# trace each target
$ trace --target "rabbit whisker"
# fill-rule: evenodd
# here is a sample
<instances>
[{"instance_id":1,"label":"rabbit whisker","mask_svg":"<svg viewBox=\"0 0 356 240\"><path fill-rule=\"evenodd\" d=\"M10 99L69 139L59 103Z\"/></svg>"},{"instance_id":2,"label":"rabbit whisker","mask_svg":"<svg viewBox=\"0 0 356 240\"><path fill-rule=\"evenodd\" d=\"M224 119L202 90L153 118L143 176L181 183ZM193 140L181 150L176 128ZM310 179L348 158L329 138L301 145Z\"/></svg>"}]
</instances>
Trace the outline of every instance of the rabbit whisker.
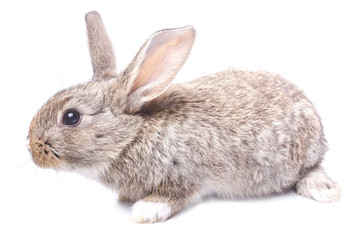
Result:
<instances>
[{"instance_id":1,"label":"rabbit whisker","mask_svg":"<svg viewBox=\"0 0 356 240\"><path fill-rule=\"evenodd\" d=\"M23 167L29 163L31 162L31 160L27 160L27 161L21 164L15 168L13 169L16 170L17 170Z\"/></svg>"}]
</instances>

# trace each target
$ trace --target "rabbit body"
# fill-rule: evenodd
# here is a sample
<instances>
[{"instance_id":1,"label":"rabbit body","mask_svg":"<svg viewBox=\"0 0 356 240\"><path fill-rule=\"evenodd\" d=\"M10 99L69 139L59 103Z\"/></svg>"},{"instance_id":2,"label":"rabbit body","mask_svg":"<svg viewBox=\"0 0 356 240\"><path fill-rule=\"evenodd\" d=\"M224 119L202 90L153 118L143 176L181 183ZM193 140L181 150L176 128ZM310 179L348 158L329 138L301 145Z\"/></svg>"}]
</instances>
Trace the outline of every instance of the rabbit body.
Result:
<instances>
[{"instance_id":1,"label":"rabbit body","mask_svg":"<svg viewBox=\"0 0 356 240\"><path fill-rule=\"evenodd\" d=\"M205 196L213 196L238 198L255 197L281 193L294 187L299 194L323 202L338 200L340 191L336 183L328 177L320 165L327 148L319 115L313 105L299 88L278 75L266 72L229 70L182 83L169 84L185 60L191 48L195 33L191 27L166 30L155 33L145 44L130 65L121 74L116 74L114 56L99 14L91 11L87 16L88 35L94 73L92 81L59 92L42 107L32 121L29 134L30 149L34 162L41 167L76 171L95 179L119 193L121 199L138 202L133 205L132 219L137 222L152 222L163 221L190 202ZM80 121L74 121L77 114Z\"/></svg>"},{"instance_id":2,"label":"rabbit body","mask_svg":"<svg viewBox=\"0 0 356 240\"><path fill-rule=\"evenodd\" d=\"M140 125L133 142L127 145L117 163L113 164L105 175L103 181L114 185L115 190L122 188L122 192L133 201L139 200L161 184L173 184L192 192L188 194L212 194L227 197L252 197L278 193L290 188L310 169L316 167L321 161L326 150L326 143L318 116L313 106L306 98L301 90L278 75L264 72L252 72L229 70L186 83L174 84L155 101L149 104L136 116ZM135 186L132 182L139 183Z\"/></svg>"}]
</instances>

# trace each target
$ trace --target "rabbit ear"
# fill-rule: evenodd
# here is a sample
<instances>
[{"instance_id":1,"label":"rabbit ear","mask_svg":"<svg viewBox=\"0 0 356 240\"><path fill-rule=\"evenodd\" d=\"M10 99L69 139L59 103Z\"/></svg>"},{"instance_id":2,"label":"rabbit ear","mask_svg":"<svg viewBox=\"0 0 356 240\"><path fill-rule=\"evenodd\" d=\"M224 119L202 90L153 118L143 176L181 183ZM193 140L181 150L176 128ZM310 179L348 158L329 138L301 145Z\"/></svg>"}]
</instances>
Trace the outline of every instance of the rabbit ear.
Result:
<instances>
[{"instance_id":1,"label":"rabbit ear","mask_svg":"<svg viewBox=\"0 0 356 240\"><path fill-rule=\"evenodd\" d=\"M87 32L92 65L93 69L93 79L101 79L110 78L116 75L116 62L115 58L114 51L99 13L95 11L93 11L86 14L85 18L87 27Z\"/></svg>"},{"instance_id":2,"label":"rabbit ear","mask_svg":"<svg viewBox=\"0 0 356 240\"><path fill-rule=\"evenodd\" d=\"M192 47L195 37L195 30L190 26L180 28L163 30L155 33L149 38L138 53L133 61L128 67L126 71L126 75L128 78L126 83L128 88L130 89L129 92L126 110L131 113L139 110L144 103L157 97L166 89L186 60Z\"/></svg>"}]
</instances>

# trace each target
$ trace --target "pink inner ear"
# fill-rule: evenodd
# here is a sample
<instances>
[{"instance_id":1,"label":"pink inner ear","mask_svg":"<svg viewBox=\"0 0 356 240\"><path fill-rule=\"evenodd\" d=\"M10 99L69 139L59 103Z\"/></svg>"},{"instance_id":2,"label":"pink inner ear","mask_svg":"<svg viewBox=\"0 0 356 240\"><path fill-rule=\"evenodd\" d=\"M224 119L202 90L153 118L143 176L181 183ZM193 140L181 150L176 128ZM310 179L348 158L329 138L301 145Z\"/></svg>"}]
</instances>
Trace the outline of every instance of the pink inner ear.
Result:
<instances>
[{"instance_id":1,"label":"pink inner ear","mask_svg":"<svg viewBox=\"0 0 356 240\"><path fill-rule=\"evenodd\" d=\"M164 45L162 46L157 48L150 52L148 58L146 58L143 62L139 71L139 73L132 88L132 91L134 91L140 87L150 83L151 82L157 77L158 73L162 72L162 68L163 69L165 64L164 61L166 48L169 46Z\"/></svg>"},{"instance_id":2,"label":"pink inner ear","mask_svg":"<svg viewBox=\"0 0 356 240\"><path fill-rule=\"evenodd\" d=\"M138 75L131 90L131 93L141 87L146 86L154 82L154 88L149 90L149 95L157 95L164 90L172 80L176 73L184 62L189 52L192 43L192 39L194 39L194 32L190 31L181 32L177 31L178 32L164 32L154 37L147 48L144 59L139 69Z\"/></svg>"}]
</instances>

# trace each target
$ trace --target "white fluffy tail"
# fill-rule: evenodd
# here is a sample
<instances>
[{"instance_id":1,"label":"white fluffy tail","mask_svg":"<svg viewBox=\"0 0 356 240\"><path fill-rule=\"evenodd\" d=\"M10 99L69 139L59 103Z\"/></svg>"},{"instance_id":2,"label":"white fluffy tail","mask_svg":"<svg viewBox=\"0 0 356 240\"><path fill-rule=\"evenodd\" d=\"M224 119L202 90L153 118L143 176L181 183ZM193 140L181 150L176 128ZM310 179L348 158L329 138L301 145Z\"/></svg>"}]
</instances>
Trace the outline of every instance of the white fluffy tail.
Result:
<instances>
[{"instance_id":1,"label":"white fluffy tail","mask_svg":"<svg viewBox=\"0 0 356 240\"><path fill-rule=\"evenodd\" d=\"M324 203L327 203L335 201L339 199L341 194L340 186L334 181L326 174L324 169L320 166L310 171L304 178L303 178L297 183L296 190L297 194L301 195L308 198Z\"/></svg>"}]
</instances>

